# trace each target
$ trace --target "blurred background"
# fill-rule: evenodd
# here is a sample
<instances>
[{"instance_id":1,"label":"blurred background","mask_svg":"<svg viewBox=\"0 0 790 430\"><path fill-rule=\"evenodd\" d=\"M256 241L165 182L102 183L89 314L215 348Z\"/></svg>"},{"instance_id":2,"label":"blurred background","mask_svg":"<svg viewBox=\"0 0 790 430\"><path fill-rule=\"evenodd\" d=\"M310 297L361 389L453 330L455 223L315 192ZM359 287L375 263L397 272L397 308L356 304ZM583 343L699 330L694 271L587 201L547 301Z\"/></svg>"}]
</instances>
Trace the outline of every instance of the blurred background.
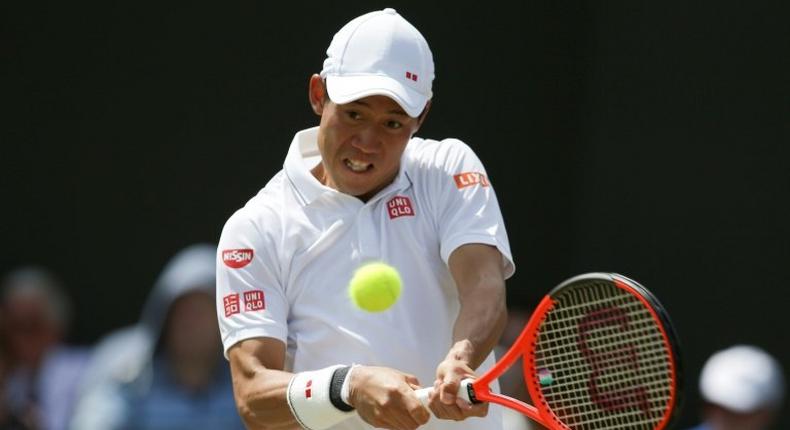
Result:
<instances>
[{"instance_id":1,"label":"blurred background","mask_svg":"<svg viewBox=\"0 0 790 430\"><path fill-rule=\"evenodd\" d=\"M518 269L508 284L509 305L527 311L553 286L570 276L589 271L615 271L636 279L657 294L675 321L683 347L686 400L677 429L697 423L701 402L696 383L703 363L713 352L737 343L758 344L788 369L790 347L782 331L787 328L787 268L790 261L790 4L786 2L581 1L457 2L352 1L340 3L237 1L233 2L4 2L0 7L1 191L2 195L0 275L31 263L48 269L62 284L74 308L66 342L87 348L112 331L137 322L154 283L168 260L189 243L217 241L224 221L279 170L294 132L318 123L307 102L308 76L320 70L331 36L349 19L372 10L392 6L424 33L434 53L436 72L433 109L419 135L428 138L458 137L471 145L485 164L501 203ZM786 411L774 428L790 428Z\"/></svg>"}]
</instances>

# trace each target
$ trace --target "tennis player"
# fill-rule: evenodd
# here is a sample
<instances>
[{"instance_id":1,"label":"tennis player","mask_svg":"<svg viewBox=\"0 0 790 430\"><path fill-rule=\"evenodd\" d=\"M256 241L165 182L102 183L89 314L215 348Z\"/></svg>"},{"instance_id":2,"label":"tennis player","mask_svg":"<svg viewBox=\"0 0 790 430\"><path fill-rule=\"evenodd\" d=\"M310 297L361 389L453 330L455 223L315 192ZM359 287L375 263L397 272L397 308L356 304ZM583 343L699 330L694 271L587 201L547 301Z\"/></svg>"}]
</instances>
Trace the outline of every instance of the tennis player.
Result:
<instances>
[{"instance_id":1,"label":"tennis player","mask_svg":"<svg viewBox=\"0 0 790 430\"><path fill-rule=\"evenodd\" d=\"M225 223L218 251L217 310L226 357L230 360L237 407L248 428L367 429L503 429L501 411L485 404L471 405L455 397L461 379L482 372L494 363L493 350L506 323L505 280L515 272L507 235L495 192L484 167L470 147L457 139L433 140L414 137L430 111L434 70L433 56L423 35L392 8L357 16L338 31L329 46L322 71L309 77L308 101L320 120L317 127L296 132L281 171ZM356 267L375 259L397 267L403 279L403 296L386 312L368 313L352 306L346 289ZM413 393L420 385L437 388L426 409Z\"/></svg>"}]
</instances>

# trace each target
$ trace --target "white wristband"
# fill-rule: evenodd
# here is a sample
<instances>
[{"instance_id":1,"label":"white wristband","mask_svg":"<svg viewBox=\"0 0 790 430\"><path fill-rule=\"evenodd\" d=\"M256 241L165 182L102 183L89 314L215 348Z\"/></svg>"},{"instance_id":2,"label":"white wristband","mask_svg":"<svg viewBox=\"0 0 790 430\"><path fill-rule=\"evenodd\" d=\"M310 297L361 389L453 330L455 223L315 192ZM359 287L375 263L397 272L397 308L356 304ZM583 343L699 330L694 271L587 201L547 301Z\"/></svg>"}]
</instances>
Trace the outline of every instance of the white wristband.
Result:
<instances>
[{"instance_id":1,"label":"white wristband","mask_svg":"<svg viewBox=\"0 0 790 430\"><path fill-rule=\"evenodd\" d=\"M287 388L287 401L293 415L299 424L307 430L321 430L326 429L355 415L355 411L344 412L334 406L330 400L330 385L335 370L345 366L335 365L323 369L298 373L293 376Z\"/></svg>"}]
</instances>

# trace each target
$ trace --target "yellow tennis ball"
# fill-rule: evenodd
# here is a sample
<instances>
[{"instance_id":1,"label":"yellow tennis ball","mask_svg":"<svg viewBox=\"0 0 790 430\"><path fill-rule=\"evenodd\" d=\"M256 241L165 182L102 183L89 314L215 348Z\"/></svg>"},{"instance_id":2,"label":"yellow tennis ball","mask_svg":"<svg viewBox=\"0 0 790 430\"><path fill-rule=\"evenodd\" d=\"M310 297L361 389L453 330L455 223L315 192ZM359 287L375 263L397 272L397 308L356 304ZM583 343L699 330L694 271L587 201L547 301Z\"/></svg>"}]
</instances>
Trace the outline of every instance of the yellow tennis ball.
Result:
<instances>
[{"instance_id":1,"label":"yellow tennis ball","mask_svg":"<svg viewBox=\"0 0 790 430\"><path fill-rule=\"evenodd\" d=\"M401 279L397 270L393 267L381 262L372 262L364 265L357 269L349 284L349 294L352 301L359 308L369 312L380 312L385 310L392 306L398 299L401 293Z\"/></svg>"}]
</instances>

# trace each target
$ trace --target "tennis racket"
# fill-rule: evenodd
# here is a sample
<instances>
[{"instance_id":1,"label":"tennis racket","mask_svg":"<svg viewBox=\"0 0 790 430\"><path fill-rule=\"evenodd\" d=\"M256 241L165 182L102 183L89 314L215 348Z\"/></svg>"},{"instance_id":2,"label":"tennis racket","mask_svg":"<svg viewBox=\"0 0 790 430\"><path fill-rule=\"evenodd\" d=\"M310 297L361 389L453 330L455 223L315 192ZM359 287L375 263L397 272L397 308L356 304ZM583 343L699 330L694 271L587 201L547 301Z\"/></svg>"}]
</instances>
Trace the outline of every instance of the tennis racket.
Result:
<instances>
[{"instance_id":1,"label":"tennis racket","mask_svg":"<svg viewBox=\"0 0 790 430\"><path fill-rule=\"evenodd\" d=\"M458 395L471 403L488 402L499 404L520 412L551 430L664 429L670 423L679 400L681 374L677 340L667 314L656 298L645 288L636 282L621 275L605 273L590 273L571 278L555 288L543 298L515 343L490 370L475 380L467 379L462 382ZM489 384L504 373L518 358L522 358L524 379L534 406L504 395L492 392ZM417 389L417 395L425 405L434 388Z\"/></svg>"}]
</instances>

